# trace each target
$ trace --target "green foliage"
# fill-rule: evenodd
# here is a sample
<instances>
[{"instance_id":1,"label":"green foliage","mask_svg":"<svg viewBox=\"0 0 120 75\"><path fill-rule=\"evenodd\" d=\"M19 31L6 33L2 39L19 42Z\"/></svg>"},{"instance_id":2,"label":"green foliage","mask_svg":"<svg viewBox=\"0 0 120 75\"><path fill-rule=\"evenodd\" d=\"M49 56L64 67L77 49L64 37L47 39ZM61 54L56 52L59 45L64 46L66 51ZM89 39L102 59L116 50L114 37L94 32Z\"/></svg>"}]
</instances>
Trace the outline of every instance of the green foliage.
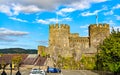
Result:
<instances>
[{"instance_id":1,"label":"green foliage","mask_svg":"<svg viewBox=\"0 0 120 75\"><path fill-rule=\"evenodd\" d=\"M43 49L41 53L42 58L43 57L47 56L47 54L44 49Z\"/></svg>"},{"instance_id":2,"label":"green foliage","mask_svg":"<svg viewBox=\"0 0 120 75\"><path fill-rule=\"evenodd\" d=\"M5 49L0 49L0 53L5 54L17 54L15 53L24 54L37 54L37 50L33 49L28 49L16 48L9 48Z\"/></svg>"},{"instance_id":3,"label":"green foliage","mask_svg":"<svg viewBox=\"0 0 120 75\"><path fill-rule=\"evenodd\" d=\"M8 62L7 64L3 58L2 58L0 66L0 70L2 67L4 71L5 69L5 68L8 64ZM0 57L4 56L4 54L0 53Z\"/></svg>"},{"instance_id":4,"label":"green foliage","mask_svg":"<svg viewBox=\"0 0 120 75\"><path fill-rule=\"evenodd\" d=\"M18 66L21 62L22 60L22 56L14 56L12 59L12 63Z\"/></svg>"},{"instance_id":5,"label":"green foliage","mask_svg":"<svg viewBox=\"0 0 120 75\"><path fill-rule=\"evenodd\" d=\"M59 58L57 62L57 67L67 69L74 69L75 67L75 61L73 57L65 57L67 58L59 56L58 55Z\"/></svg>"},{"instance_id":6,"label":"green foliage","mask_svg":"<svg viewBox=\"0 0 120 75\"><path fill-rule=\"evenodd\" d=\"M87 57L83 55L82 56L81 60L76 61L74 58L75 57L63 57L59 56L59 58L57 62L57 67L65 69L70 69L74 70L85 69L94 69L95 63L95 57Z\"/></svg>"},{"instance_id":7,"label":"green foliage","mask_svg":"<svg viewBox=\"0 0 120 75\"><path fill-rule=\"evenodd\" d=\"M104 43L100 45L98 49L99 51L98 55L97 53L97 58L96 65L98 69L103 70L108 70L112 72L120 72L119 68L120 70L120 32L119 31L115 31L114 28L110 36L108 36L110 37L106 39L102 42Z\"/></svg>"},{"instance_id":8,"label":"green foliage","mask_svg":"<svg viewBox=\"0 0 120 75\"><path fill-rule=\"evenodd\" d=\"M1 66L4 70L5 68L6 62L3 60L2 59Z\"/></svg>"},{"instance_id":9,"label":"green foliage","mask_svg":"<svg viewBox=\"0 0 120 75\"><path fill-rule=\"evenodd\" d=\"M82 68L85 69L93 70L95 66L95 57L90 56L92 57L88 57L84 55L82 55L82 57L80 61L82 65Z\"/></svg>"},{"instance_id":10,"label":"green foliage","mask_svg":"<svg viewBox=\"0 0 120 75\"><path fill-rule=\"evenodd\" d=\"M0 57L4 56L2 55L4 54L0 53Z\"/></svg>"}]
</instances>

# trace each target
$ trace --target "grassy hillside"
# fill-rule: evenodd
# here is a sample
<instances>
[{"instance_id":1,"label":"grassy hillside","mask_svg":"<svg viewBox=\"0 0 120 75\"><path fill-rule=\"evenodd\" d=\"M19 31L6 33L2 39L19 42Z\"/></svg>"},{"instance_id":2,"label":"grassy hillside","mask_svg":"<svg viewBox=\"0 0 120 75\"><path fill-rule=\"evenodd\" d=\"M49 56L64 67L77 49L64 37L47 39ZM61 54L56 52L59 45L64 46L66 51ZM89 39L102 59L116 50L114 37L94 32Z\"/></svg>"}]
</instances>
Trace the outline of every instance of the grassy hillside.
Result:
<instances>
[{"instance_id":1,"label":"grassy hillside","mask_svg":"<svg viewBox=\"0 0 120 75\"><path fill-rule=\"evenodd\" d=\"M7 48L5 49L0 49L0 53L7 54L37 54L37 50L33 49L28 49L16 48Z\"/></svg>"}]
</instances>

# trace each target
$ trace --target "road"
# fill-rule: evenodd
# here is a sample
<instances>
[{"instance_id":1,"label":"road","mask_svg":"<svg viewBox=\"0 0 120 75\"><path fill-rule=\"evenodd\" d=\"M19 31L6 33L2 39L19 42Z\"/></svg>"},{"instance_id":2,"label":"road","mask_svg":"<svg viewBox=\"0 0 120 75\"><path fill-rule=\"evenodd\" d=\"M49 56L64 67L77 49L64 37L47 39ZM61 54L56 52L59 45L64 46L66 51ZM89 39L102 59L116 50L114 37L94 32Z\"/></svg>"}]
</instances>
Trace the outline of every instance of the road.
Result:
<instances>
[{"instance_id":1,"label":"road","mask_svg":"<svg viewBox=\"0 0 120 75\"><path fill-rule=\"evenodd\" d=\"M100 75L96 73L88 70L76 70L78 71L74 70L75 71L71 70L62 70L62 72L60 73L47 73L47 75ZM25 70L20 73L23 75L29 75L30 70ZM15 75L15 74L14 73L14 75Z\"/></svg>"},{"instance_id":2,"label":"road","mask_svg":"<svg viewBox=\"0 0 120 75\"><path fill-rule=\"evenodd\" d=\"M71 70L64 70L60 73L49 73L46 75L99 75L99 74L86 70L80 70L76 71L75 69L75 71Z\"/></svg>"},{"instance_id":3,"label":"road","mask_svg":"<svg viewBox=\"0 0 120 75\"><path fill-rule=\"evenodd\" d=\"M99 74L95 72L93 72L89 70L62 70L62 72L60 73L47 73L47 75L109 75L107 74ZM29 75L31 69L27 69L19 71L21 72L21 75ZM12 74L13 75L15 75L17 71L13 71ZM6 71L7 73L7 75L10 75L10 71ZM1 75L2 71L1 69L0 71L0 75ZM110 73L110 75L111 75L111 74Z\"/></svg>"}]
</instances>

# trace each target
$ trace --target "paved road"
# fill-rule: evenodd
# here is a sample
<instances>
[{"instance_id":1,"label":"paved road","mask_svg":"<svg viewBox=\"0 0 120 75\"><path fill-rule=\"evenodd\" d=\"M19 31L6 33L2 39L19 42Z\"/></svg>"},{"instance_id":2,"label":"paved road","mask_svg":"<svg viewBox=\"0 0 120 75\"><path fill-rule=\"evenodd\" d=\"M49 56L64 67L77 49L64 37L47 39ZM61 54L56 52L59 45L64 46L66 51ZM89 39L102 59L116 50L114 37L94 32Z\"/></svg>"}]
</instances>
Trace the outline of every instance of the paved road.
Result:
<instances>
[{"instance_id":1,"label":"paved road","mask_svg":"<svg viewBox=\"0 0 120 75\"><path fill-rule=\"evenodd\" d=\"M76 71L75 69L75 71L71 70L63 70L62 73L56 74L47 74L50 75L99 75L99 74L86 70L80 70Z\"/></svg>"},{"instance_id":2,"label":"paved road","mask_svg":"<svg viewBox=\"0 0 120 75\"><path fill-rule=\"evenodd\" d=\"M60 73L47 73L47 75L100 75L100 74L87 70L73 70L75 71L71 70L62 70L62 72ZM29 75L31 69L26 69L21 71L21 75ZM18 71L13 71L12 75L16 75L14 74ZM10 71L7 71L7 75L10 75ZM0 70L0 75L1 75L1 71Z\"/></svg>"},{"instance_id":3,"label":"paved road","mask_svg":"<svg viewBox=\"0 0 120 75\"><path fill-rule=\"evenodd\" d=\"M62 72L60 73L47 73L47 75L100 75L96 73L91 71L85 70L80 70L76 71L75 69L75 71L71 70L62 70ZM22 75L29 75L30 70L26 70L20 73L22 73Z\"/></svg>"}]
</instances>

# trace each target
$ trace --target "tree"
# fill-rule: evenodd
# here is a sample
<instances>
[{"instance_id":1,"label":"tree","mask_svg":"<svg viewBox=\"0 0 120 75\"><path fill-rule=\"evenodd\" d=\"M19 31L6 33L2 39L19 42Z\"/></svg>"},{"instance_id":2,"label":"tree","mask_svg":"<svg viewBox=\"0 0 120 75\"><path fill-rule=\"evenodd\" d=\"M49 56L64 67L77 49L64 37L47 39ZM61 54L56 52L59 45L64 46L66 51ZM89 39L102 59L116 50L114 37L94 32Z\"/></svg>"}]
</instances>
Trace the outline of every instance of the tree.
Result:
<instances>
[{"instance_id":1,"label":"tree","mask_svg":"<svg viewBox=\"0 0 120 75\"><path fill-rule=\"evenodd\" d=\"M14 56L12 59L12 63L16 65L19 71L19 67L20 65L22 60L22 56Z\"/></svg>"},{"instance_id":2,"label":"tree","mask_svg":"<svg viewBox=\"0 0 120 75\"><path fill-rule=\"evenodd\" d=\"M42 58L43 57L46 57L47 55L47 54L44 49L43 49L41 53Z\"/></svg>"},{"instance_id":3,"label":"tree","mask_svg":"<svg viewBox=\"0 0 120 75\"><path fill-rule=\"evenodd\" d=\"M95 65L95 57L93 56L85 56L83 53L80 61L81 63L81 68L84 69L93 70Z\"/></svg>"},{"instance_id":4,"label":"tree","mask_svg":"<svg viewBox=\"0 0 120 75\"><path fill-rule=\"evenodd\" d=\"M117 75L118 72L120 72L120 31L118 30L116 31L113 29L109 37L105 39L101 45L100 45L98 49L97 60L97 64L96 64L98 69L103 70L107 70L115 73L113 74L116 75Z\"/></svg>"},{"instance_id":5,"label":"tree","mask_svg":"<svg viewBox=\"0 0 120 75\"><path fill-rule=\"evenodd\" d=\"M0 66L1 64L0 69L2 68L4 71L5 69L8 64L9 63L6 63L4 58L4 54L0 53L0 56L2 59Z\"/></svg>"}]
</instances>

